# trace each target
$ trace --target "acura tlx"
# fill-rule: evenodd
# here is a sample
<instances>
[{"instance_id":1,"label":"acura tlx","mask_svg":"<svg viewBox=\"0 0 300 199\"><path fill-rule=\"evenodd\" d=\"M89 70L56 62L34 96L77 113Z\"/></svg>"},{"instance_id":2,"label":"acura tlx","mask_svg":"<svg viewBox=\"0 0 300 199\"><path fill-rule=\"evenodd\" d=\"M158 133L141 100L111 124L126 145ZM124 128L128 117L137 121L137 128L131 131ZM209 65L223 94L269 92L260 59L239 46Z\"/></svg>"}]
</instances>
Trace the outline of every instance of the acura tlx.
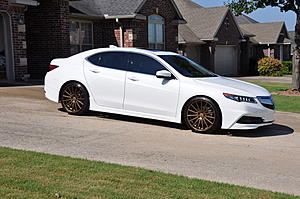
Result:
<instances>
[{"instance_id":1,"label":"acura tlx","mask_svg":"<svg viewBox=\"0 0 300 199\"><path fill-rule=\"evenodd\" d=\"M209 71L198 64L181 55L172 52L154 51L130 48L103 48L83 52L65 59L56 59L51 62L50 69L45 78L45 95L50 100L62 104L63 109L69 114L78 115L83 115L90 110L147 118L184 124L195 132L211 132L220 129L255 129L262 126L271 125L274 121L275 106L272 99L272 95L265 89L255 85L241 81L220 76Z\"/></svg>"}]
</instances>

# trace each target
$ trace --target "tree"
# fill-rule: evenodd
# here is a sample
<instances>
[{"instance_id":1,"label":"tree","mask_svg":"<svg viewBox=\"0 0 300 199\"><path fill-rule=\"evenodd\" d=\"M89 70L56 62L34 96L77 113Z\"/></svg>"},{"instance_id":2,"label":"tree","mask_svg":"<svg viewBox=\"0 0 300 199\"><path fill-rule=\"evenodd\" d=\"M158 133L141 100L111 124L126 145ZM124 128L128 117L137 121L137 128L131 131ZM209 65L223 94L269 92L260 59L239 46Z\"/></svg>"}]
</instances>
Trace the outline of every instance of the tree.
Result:
<instances>
[{"instance_id":1,"label":"tree","mask_svg":"<svg viewBox=\"0 0 300 199\"><path fill-rule=\"evenodd\" d=\"M293 63L293 89L300 91L300 62L299 64L300 56L300 4L300 0L229 0L227 4L232 10L234 14L239 15L243 13L249 14L259 8L264 8L268 6L276 7L280 8L282 12L292 11L292 12L296 13L297 18L296 22L297 21L295 29L295 39L296 47L293 52L294 56Z\"/></svg>"}]
</instances>

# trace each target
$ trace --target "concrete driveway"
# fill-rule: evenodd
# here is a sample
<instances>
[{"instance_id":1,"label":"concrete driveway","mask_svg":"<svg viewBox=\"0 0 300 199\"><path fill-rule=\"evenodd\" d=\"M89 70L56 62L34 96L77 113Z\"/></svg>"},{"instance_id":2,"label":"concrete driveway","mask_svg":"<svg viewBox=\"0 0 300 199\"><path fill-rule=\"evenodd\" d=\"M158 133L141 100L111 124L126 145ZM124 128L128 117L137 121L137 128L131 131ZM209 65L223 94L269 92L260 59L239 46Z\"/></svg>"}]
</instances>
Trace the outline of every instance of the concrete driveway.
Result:
<instances>
[{"instance_id":1,"label":"concrete driveway","mask_svg":"<svg viewBox=\"0 0 300 199\"><path fill-rule=\"evenodd\" d=\"M44 99L42 86L35 87L22 87L0 88L0 146L48 153L129 165L178 174L203 179L253 187L270 190L300 195L300 114L276 113L277 123L272 126L251 131L218 132L214 134L197 134L182 129L180 125L149 120L107 114L95 113L82 117L70 116L59 110L60 106Z\"/></svg>"}]
</instances>

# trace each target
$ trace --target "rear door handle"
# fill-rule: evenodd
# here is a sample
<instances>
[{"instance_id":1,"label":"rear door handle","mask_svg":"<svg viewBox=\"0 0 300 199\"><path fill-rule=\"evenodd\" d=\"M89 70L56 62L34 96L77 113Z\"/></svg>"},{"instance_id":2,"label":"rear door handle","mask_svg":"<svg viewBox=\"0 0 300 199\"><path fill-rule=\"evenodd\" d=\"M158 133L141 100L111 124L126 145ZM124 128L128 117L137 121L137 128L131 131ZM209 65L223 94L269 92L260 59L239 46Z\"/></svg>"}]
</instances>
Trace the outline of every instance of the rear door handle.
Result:
<instances>
[{"instance_id":1,"label":"rear door handle","mask_svg":"<svg viewBox=\"0 0 300 199\"><path fill-rule=\"evenodd\" d=\"M96 73L100 73L102 72L98 69L90 69L91 72Z\"/></svg>"},{"instance_id":2,"label":"rear door handle","mask_svg":"<svg viewBox=\"0 0 300 199\"><path fill-rule=\"evenodd\" d=\"M128 77L129 80L134 81L139 81L139 79L135 77Z\"/></svg>"}]
</instances>

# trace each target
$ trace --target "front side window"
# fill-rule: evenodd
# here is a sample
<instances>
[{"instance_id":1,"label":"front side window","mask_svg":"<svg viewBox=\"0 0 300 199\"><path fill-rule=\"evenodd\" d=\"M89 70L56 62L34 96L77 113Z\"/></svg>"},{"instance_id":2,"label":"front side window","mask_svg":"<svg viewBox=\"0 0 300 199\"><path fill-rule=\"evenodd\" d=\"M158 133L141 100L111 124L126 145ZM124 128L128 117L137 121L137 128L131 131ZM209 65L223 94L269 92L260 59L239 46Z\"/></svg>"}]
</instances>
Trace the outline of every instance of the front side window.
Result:
<instances>
[{"instance_id":1,"label":"front side window","mask_svg":"<svg viewBox=\"0 0 300 199\"><path fill-rule=\"evenodd\" d=\"M106 52L104 53L100 53L93 55L88 58L87 57L88 61L97 66L103 67L120 70L126 70L126 62L124 58L125 58L125 54L120 52Z\"/></svg>"},{"instance_id":2,"label":"front side window","mask_svg":"<svg viewBox=\"0 0 300 199\"><path fill-rule=\"evenodd\" d=\"M70 35L71 53L72 55L84 51L89 50L93 48L93 26L92 22L85 22L75 21L71 21L70 24Z\"/></svg>"},{"instance_id":3,"label":"front side window","mask_svg":"<svg viewBox=\"0 0 300 199\"><path fill-rule=\"evenodd\" d=\"M150 75L156 75L157 72L161 70L166 70L166 68L161 64L157 61L150 57L144 55L133 53L128 53L127 58L127 62L128 70L132 72L140 73Z\"/></svg>"},{"instance_id":4,"label":"front side window","mask_svg":"<svg viewBox=\"0 0 300 199\"><path fill-rule=\"evenodd\" d=\"M165 20L160 16L156 15L152 15L148 17L148 36L149 48L151 49L164 50L165 46L164 32Z\"/></svg>"},{"instance_id":5,"label":"front side window","mask_svg":"<svg viewBox=\"0 0 300 199\"><path fill-rule=\"evenodd\" d=\"M164 56L159 56L164 60L183 76L194 78L211 77L218 77L215 74L207 70L198 64L183 56L175 55L162 55Z\"/></svg>"}]
</instances>

